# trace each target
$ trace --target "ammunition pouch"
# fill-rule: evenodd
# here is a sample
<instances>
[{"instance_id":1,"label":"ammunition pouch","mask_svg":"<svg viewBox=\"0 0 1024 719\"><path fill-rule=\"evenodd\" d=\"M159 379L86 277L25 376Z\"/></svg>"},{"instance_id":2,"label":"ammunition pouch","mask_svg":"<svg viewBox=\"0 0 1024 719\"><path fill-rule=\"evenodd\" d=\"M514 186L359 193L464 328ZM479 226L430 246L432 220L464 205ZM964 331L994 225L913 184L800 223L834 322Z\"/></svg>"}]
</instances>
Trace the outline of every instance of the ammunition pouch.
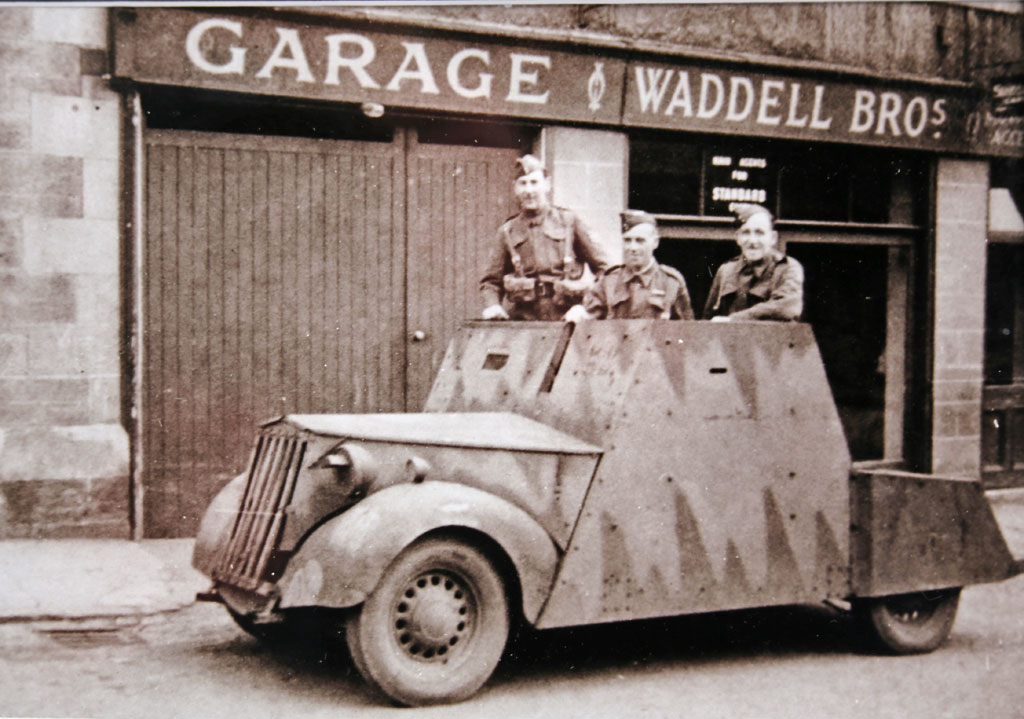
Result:
<instances>
[{"instance_id":1,"label":"ammunition pouch","mask_svg":"<svg viewBox=\"0 0 1024 719\"><path fill-rule=\"evenodd\" d=\"M531 277L524 277L513 274L506 274L503 278L503 286L506 296L511 302L519 304L533 302L537 297L537 283L535 279Z\"/></svg>"},{"instance_id":2,"label":"ammunition pouch","mask_svg":"<svg viewBox=\"0 0 1024 719\"><path fill-rule=\"evenodd\" d=\"M585 279L565 279L557 277L542 276L538 278L517 276L513 274L503 276L503 285L506 296L510 301L516 304L528 304L543 298L552 298L554 305L567 307L581 302L585 292L592 282Z\"/></svg>"}]
</instances>

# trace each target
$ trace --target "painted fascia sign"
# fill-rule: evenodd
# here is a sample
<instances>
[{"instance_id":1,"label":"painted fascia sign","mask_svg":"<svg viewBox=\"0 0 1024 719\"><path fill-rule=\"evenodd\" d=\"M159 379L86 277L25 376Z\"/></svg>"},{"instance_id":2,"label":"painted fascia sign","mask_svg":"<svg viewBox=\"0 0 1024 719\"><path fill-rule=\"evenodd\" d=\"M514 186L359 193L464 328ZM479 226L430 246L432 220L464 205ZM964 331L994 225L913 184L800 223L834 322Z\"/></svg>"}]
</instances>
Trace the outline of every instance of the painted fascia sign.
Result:
<instances>
[{"instance_id":1,"label":"painted fascia sign","mask_svg":"<svg viewBox=\"0 0 1024 719\"><path fill-rule=\"evenodd\" d=\"M114 75L142 83L165 84L238 92L527 119L679 130L693 132L836 142L958 152L992 152L975 128L968 129L980 101L968 89L824 78L820 74L782 75L675 58L647 59L605 48L584 48L437 31L380 29L345 19L230 11L221 13L181 8L113 9ZM1019 153L1019 148L995 148L995 154Z\"/></svg>"},{"instance_id":2,"label":"painted fascia sign","mask_svg":"<svg viewBox=\"0 0 1024 719\"><path fill-rule=\"evenodd\" d=\"M114 11L115 74L138 81L263 94L360 103L373 102L388 107L419 108L514 117L618 124L624 62L604 62L582 54L434 35L426 36L319 25L258 16L199 13L185 10L140 8Z\"/></svg>"}]
</instances>

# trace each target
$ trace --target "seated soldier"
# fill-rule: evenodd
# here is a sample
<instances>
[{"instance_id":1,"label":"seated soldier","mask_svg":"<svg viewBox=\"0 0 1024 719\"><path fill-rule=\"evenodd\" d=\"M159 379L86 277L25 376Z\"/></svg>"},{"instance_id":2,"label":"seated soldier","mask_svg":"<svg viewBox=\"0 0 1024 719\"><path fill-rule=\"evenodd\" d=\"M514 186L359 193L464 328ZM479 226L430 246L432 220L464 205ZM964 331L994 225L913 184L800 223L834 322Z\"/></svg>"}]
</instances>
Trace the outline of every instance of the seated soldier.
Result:
<instances>
[{"instance_id":1,"label":"seated soldier","mask_svg":"<svg viewBox=\"0 0 1024 719\"><path fill-rule=\"evenodd\" d=\"M803 307L803 288L804 272L800 263L777 250L778 234L774 229L772 214L763 206L745 203L735 203L731 208L738 218L737 243L742 253L721 266L715 275L704 310L703 317L715 321L740 320L773 320L794 321L799 320Z\"/></svg>"},{"instance_id":2,"label":"seated soldier","mask_svg":"<svg viewBox=\"0 0 1024 719\"><path fill-rule=\"evenodd\" d=\"M597 279L596 283L586 291L583 303L573 307L564 315L567 321L574 322L589 319L638 319L649 318L672 319L693 319L693 313L685 281L681 274L673 268L658 264L654 258L654 252L660 242L655 218L646 212L627 211L622 214L624 264L614 266Z\"/></svg>"}]
</instances>

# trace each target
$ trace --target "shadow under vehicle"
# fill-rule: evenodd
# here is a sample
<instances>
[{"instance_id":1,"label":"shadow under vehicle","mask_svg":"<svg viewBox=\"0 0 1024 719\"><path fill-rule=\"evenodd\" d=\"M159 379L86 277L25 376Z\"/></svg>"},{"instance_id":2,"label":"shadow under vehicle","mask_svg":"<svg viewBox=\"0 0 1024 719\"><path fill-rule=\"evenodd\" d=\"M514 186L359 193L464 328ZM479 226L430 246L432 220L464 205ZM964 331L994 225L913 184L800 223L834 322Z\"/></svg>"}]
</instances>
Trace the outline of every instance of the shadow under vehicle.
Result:
<instances>
[{"instance_id":1,"label":"shadow under vehicle","mask_svg":"<svg viewBox=\"0 0 1024 719\"><path fill-rule=\"evenodd\" d=\"M469 322L453 338L421 414L290 415L264 424L258 432L248 470L226 486L209 507L200 527L192 563L214 581L207 598L221 600L241 627L260 637L287 633L304 610L337 610L354 663L365 679L397 703L415 705L463 700L481 688L501 658L513 620L541 629L820 601L845 605L877 648L896 653L926 652L938 647L951 631L962 586L1006 579L1020 573L978 481L852 464L813 334L808 324L611 320L579 323Z\"/></svg>"}]
</instances>

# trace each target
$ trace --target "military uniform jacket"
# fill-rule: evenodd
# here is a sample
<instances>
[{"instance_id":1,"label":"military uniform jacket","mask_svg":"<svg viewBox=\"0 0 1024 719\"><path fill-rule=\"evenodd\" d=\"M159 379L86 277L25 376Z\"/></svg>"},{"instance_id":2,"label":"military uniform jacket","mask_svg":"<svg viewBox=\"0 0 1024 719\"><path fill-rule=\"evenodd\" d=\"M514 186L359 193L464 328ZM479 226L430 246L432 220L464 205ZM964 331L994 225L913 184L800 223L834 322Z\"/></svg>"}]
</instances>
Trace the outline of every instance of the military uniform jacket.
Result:
<instances>
[{"instance_id":1,"label":"military uniform jacket","mask_svg":"<svg viewBox=\"0 0 1024 719\"><path fill-rule=\"evenodd\" d=\"M804 270L798 261L776 251L765 257L764 261L750 266L739 256L722 265L715 275L704 310L704 318L708 319L714 316L729 316L735 320L773 320L794 321L799 320L803 307L803 292Z\"/></svg>"},{"instance_id":2,"label":"military uniform jacket","mask_svg":"<svg viewBox=\"0 0 1024 719\"><path fill-rule=\"evenodd\" d=\"M480 287L485 307L498 303L504 295L503 282L504 275L517 273L513 250L518 257L518 274L527 277L550 276L577 279L582 275L584 261L596 276L611 266L609 254L594 238L589 230L572 210L553 206L535 217L528 217L521 213L504 222L497 231ZM566 256L571 259L567 266Z\"/></svg>"},{"instance_id":3,"label":"military uniform jacket","mask_svg":"<svg viewBox=\"0 0 1024 719\"><path fill-rule=\"evenodd\" d=\"M601 319L640 319L649 318L672 319L693 319L694 315L685 281L681 274L673 268L661 265L653 261L644 269L637 273L619 264L609 270L587 291L583 304L590 314Z\"/></svg>"}]
</instances>

